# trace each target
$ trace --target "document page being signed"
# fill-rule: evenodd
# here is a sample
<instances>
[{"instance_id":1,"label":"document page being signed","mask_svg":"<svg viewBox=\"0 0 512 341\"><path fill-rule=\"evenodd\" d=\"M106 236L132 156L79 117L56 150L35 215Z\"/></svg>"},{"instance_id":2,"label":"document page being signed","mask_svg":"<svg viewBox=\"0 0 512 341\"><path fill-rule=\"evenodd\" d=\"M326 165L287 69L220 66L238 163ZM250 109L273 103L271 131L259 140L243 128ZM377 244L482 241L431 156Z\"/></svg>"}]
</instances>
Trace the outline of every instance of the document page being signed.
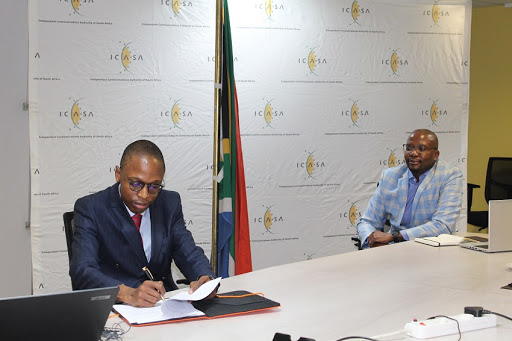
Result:
<instances>
[{"instance_id":1,"label":"document page being signed","mask_svg":"<svg viewBox=\"0 0 512 341\"><path fill-rule=\"evenodd\" d=\"M204 316L204 313L194 308L190 301L197 301L206 298L217 286L220 282L221 278L206 282L192 294L188 294L188 289L178 293L172 297L163 301L159 301L154 307L146 308L135 307L127 305L119 304L113 306L114 310L116 311L131 324L143 324L152 323L175 319L190 317Z\"/></svg>"}]
</instances>

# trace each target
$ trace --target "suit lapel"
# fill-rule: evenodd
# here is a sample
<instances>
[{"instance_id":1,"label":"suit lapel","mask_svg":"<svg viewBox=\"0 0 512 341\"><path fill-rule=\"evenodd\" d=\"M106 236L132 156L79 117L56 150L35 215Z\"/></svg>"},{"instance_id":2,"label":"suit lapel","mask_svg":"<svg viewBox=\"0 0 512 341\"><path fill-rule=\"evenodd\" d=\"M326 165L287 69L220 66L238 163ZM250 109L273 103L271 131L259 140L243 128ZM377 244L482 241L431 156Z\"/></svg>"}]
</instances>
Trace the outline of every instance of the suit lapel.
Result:
<instances>
[{"instance_id":1,"label":"suit lapel","mask_svg":"<svg viewBox=\"0 0 512 341\"><path fill-rule=\"evenodd\" d=\"M133 253L140 262L145 265L147 262L145 254L140 240L140 236L119 194L118 184L117 186L113 186L110 194L111 196L111 211L119 231L123 234Z\"/></svg>"},{"instance_id":2,"label":"suit lapel","mask_svg":"<svg viewBox=\"0 0 512 341\"><path fill-rule=\"evenodd\" d=\"M405 208L407 200L408 178L408 168L405 168L406 171L404 173L400 179L399 177L398 184L398 193L400 193L398 200L399 200L398 207L400 208L400 212L399 212L397 221L397 225L399 225L402 220L403 215Z\"/></svg>"}]
</instances>

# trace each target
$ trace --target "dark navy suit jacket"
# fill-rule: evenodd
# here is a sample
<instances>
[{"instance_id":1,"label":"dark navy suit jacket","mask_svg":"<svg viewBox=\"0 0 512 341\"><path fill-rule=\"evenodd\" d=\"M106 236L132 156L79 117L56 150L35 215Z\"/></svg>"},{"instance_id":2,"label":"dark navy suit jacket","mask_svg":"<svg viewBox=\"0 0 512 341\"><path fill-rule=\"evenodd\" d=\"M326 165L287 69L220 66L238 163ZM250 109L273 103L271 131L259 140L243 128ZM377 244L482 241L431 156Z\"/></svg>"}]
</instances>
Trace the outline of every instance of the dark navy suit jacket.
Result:
<instances>
[{"instance_id":1,"label":"dark navy suit jacket","mask_svg":"<svg viewBox=\"0 0 512 341\"><path fill-rule=\"evenodd\" d=\"M177 192L163 190L149 208L151 215L151 260L148 264L138 232L119 194L118 183L102 191L77 199L74 209L74 220L75 228L70 269L70 275L76 289L83 289L112 286L123 284L135 288L147 279L142 270L144 266L148 267L156 280L162 280L167 291L177 289L172 277L170 268L172 260L189 281L195 281L202 275L213 275L210 265L202 249L196 245L190 232L185 226L180 197Z\"/></svg>"}]
</instances>

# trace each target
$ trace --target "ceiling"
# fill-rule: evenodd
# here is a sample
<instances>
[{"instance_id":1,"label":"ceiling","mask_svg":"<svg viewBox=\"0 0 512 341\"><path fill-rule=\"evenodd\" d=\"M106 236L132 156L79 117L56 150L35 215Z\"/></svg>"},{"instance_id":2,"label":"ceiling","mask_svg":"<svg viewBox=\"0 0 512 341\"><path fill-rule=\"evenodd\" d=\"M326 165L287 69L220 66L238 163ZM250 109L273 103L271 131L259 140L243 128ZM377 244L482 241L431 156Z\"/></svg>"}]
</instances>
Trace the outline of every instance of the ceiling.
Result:
<instances>
[{"instance_id":1,"label":"ceiling","mask_svg":"<svg viewBox=\"0 0 512 341\"><path fill-rule=\"evenodd\" d=\"M512 0L472 0L472 6L473 8L477 8L493 6L502 6L505 4L510 3L512 7Z\"/></svg>"}]
</instances>

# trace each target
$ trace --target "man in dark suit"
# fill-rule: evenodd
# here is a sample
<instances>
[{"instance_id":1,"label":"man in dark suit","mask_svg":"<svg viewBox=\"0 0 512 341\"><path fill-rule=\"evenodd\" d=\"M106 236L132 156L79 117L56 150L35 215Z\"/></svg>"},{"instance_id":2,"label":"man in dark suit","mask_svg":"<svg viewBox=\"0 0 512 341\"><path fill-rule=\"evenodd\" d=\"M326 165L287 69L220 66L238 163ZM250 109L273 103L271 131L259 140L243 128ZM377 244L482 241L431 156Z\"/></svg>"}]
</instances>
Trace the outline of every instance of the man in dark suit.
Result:
<instances>
[{"instance_id":1,"label":"man in dark suit","mask_svg":"<svg viewBox=\"0 0 512 341\"><path fill-rule=\"evenodd\" d=\"M180 270L190 282L190 292L194 291L206 282L213 278L213 272L202 249L196 245L190 232L186 228L183 216L180 197L177 192L163 190L163 179L165 171L165 163L160 149L152 142L145 140L139 140L127 146L122 156L120 164L115 171L116 184L100 192L78 199L75 204L75 229L70 270L70 276L77 289L84 289L111 286L119 286L118 300L134 306L153 306L167 290L178 289L171 276L171 263L173 259ZM155 280L148 280L148 275L143 271L143 267L147 267ZM209 297L215 296L215 291Z\"/></svg>"}]
</instances>

